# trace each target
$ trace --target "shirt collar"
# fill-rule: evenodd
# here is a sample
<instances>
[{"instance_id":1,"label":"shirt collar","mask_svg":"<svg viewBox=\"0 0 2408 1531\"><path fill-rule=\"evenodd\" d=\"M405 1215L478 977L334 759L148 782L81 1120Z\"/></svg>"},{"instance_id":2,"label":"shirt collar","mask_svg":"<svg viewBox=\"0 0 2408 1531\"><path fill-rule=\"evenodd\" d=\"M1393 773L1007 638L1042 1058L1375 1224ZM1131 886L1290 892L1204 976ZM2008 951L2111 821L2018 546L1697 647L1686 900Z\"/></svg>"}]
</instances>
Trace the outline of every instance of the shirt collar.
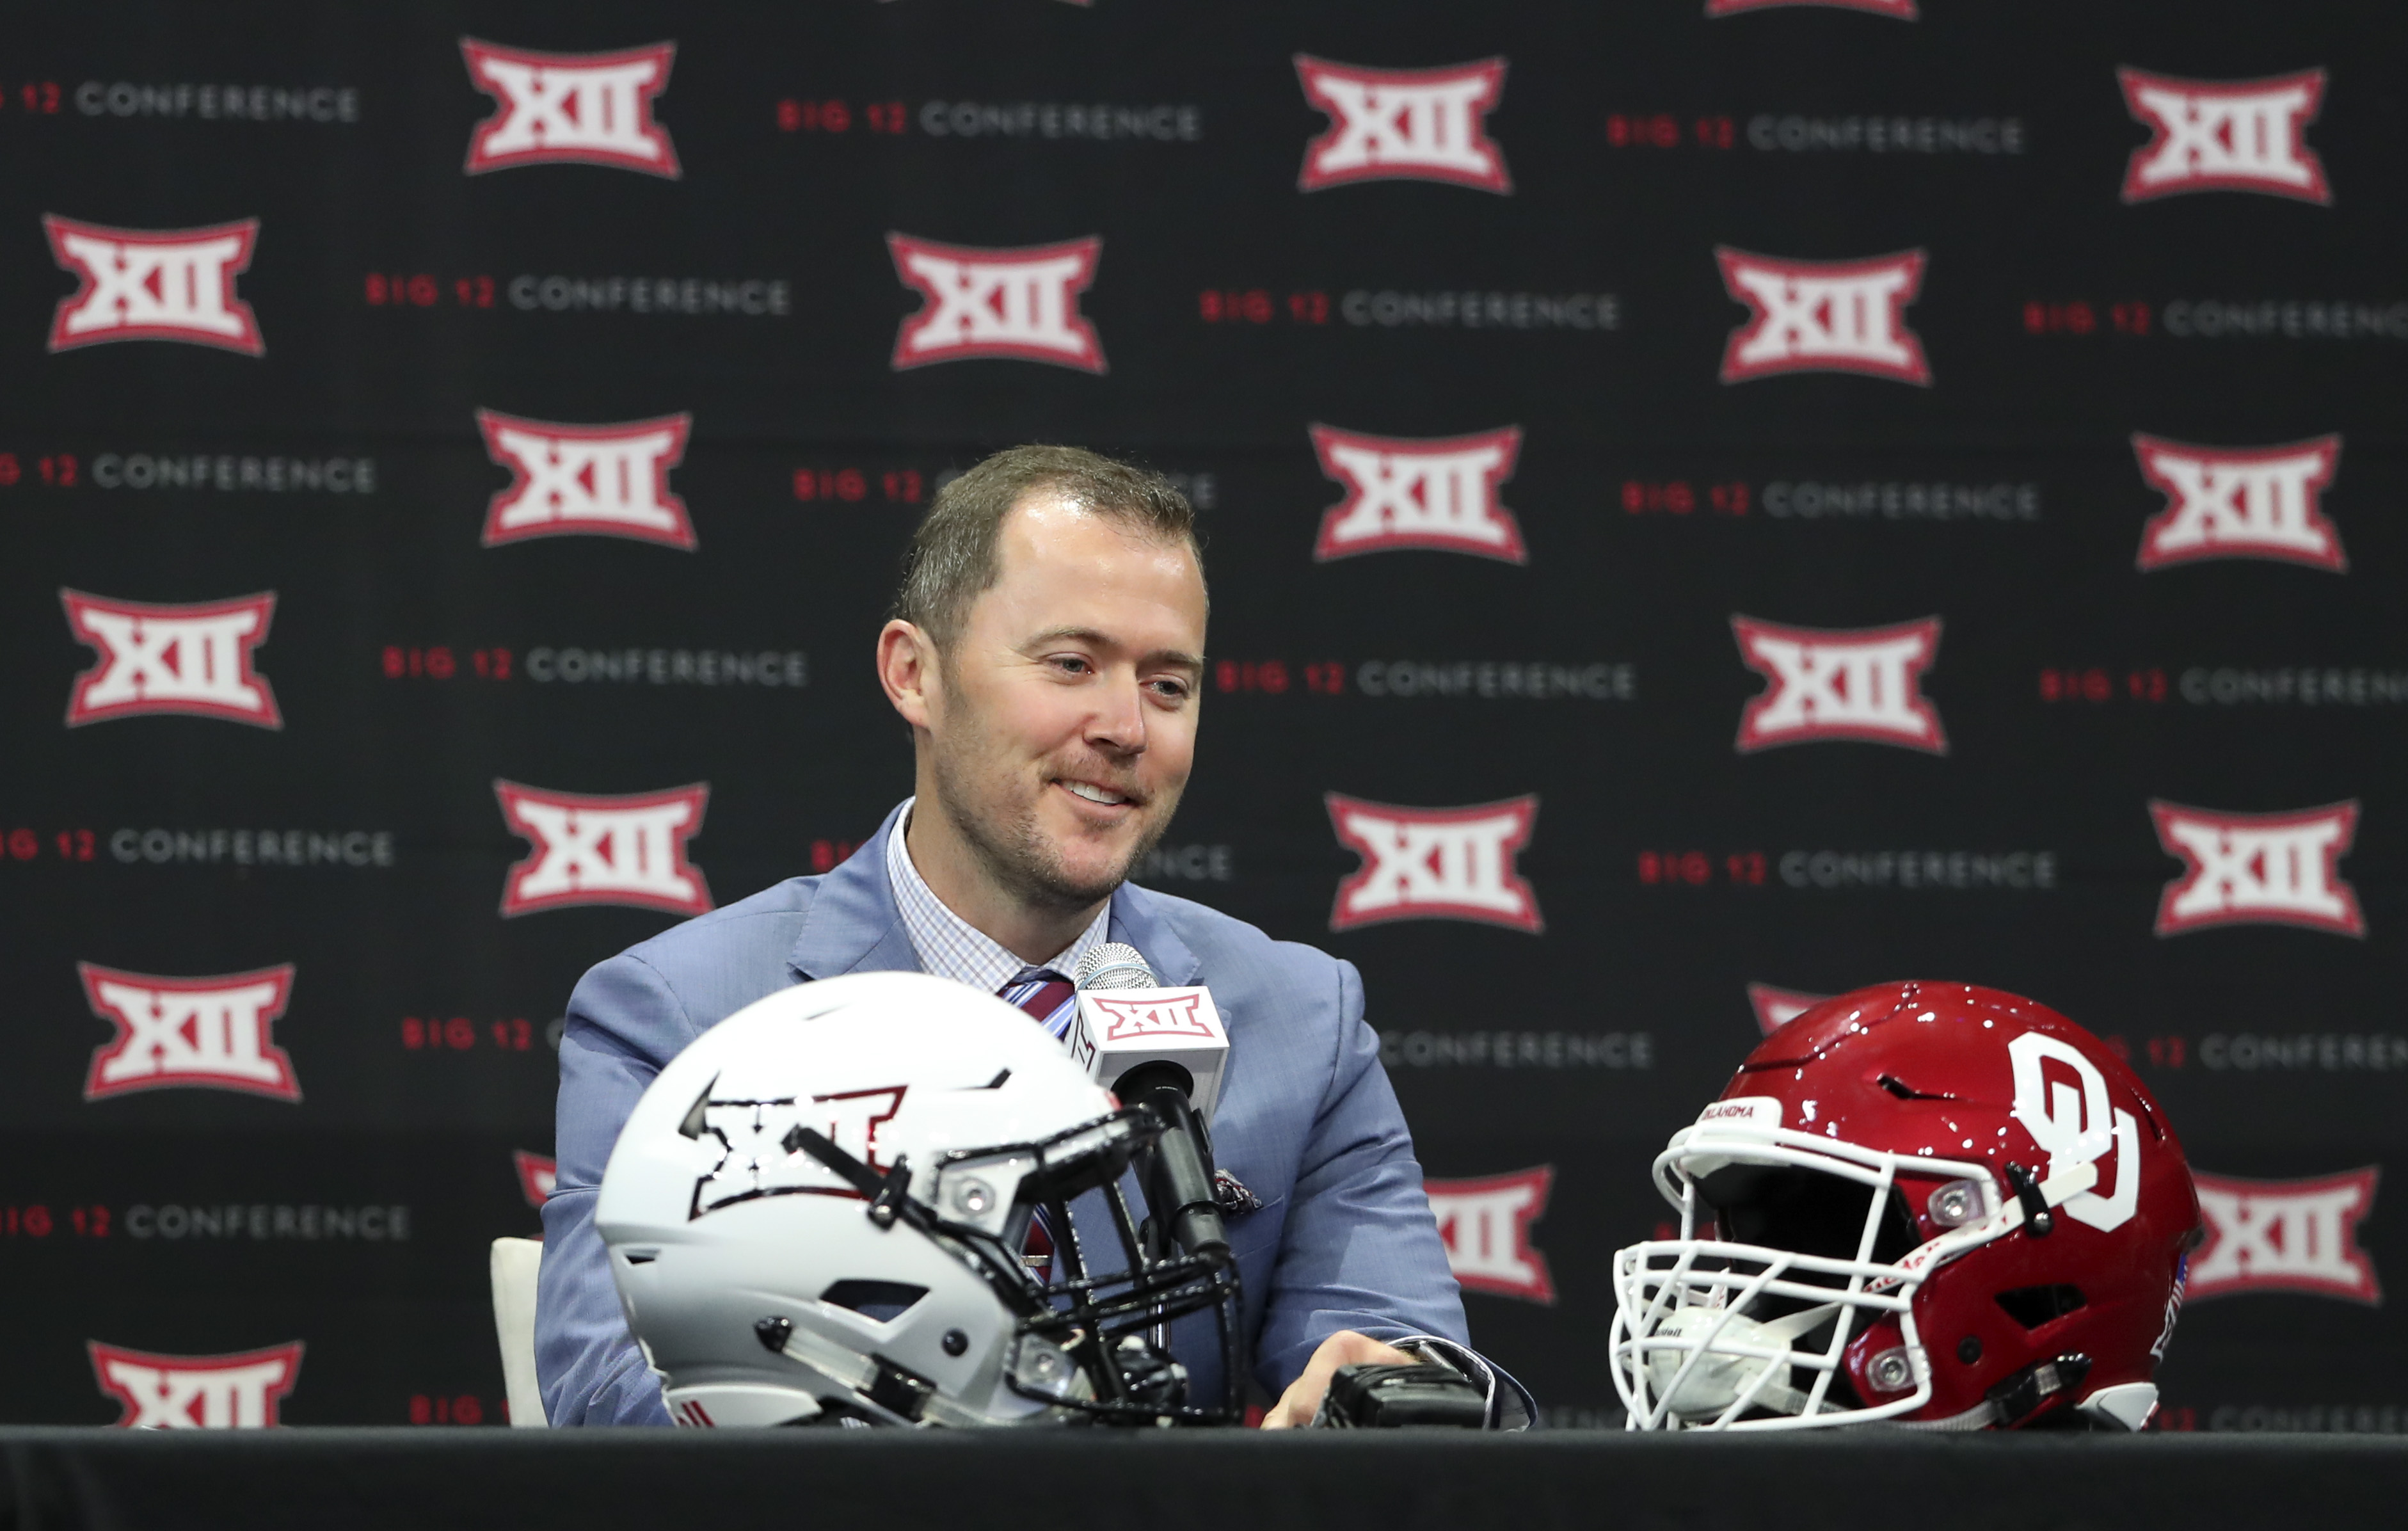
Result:
<instances>
[{"instance_id":1,"label":"shirt collar","mask_svg":"<svg viewBox=\"0 0 2408 1531\"><path fill-rule=\"evenodd\" d=\"M935 894L914 866L904 840L916 799L906 801L886 843L887 874L901 919L924 971L993 993L997 991L1031 966L962 918ZM1078 960L1108 936L1110 901L1073 942L1041 967L1069 977Z\"/></svg>"}]
</instances>

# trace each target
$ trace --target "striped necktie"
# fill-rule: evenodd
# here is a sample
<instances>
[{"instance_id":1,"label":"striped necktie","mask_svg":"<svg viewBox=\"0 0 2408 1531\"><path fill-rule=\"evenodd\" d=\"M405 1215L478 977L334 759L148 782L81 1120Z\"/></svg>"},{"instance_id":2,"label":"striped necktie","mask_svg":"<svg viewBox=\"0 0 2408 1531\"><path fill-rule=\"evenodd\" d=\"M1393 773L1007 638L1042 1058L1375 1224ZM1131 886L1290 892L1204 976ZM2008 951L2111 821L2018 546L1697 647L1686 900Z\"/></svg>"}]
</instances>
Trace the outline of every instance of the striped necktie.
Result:
<instances>
[{"instance_id":1,"label":"striped necktie","mask_svg":"<svg viewBox=\"0 0 2408 1531\"><path fill-rule=\"evenodd\" d=\"M1026 1012L1057 1039L1065 1035L1075 1012L1075 986L1050 969L1025 968L999 989L999 996ZM1051 1281L1054 1240L1047 1208L1036 1207L1024 1249L1024 1262L1042 1279Z\"/></svg>"},{"instance_id":2,"label":"striped necktie","mask_svg":"<svg viewBox=\"0 0 2408 1531\"><path fill-rule=\"evenodd\" d=\"M1076 986L1050 968L1026 967L1011 978L998 991L1000 997L1026 1012L1057 1039L1066 1036L1076 1007L1071 1004Z\"/></svg>"}]
</instances>

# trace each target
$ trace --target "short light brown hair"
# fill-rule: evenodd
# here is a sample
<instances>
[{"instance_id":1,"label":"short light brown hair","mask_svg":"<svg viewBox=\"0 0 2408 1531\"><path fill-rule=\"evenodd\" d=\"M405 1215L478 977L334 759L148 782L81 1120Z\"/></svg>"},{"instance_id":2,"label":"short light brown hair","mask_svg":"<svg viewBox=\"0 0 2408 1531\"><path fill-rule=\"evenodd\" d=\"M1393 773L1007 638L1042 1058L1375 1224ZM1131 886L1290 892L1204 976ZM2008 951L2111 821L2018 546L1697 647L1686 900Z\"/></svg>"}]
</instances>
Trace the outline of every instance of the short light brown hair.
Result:
<instances>
[{"instance_id":1,"label":"short light brown hair","mask_svg":"<svg viewBox=\"0 0 2408 1531\"><path fill-rule=\"evenodd\" d=\"M906 556L902 581L892 614L926 630L943 650L959 635L971 602L999 578L999 527L1011 509L1031 490L1050 490L1101 516L1168 542L1183 542L1202 563L1193 509L1185 496L1162 474L1075 447L1034 444L1008 448L982 460L941 489L921 522Z\"/></svg>"}]
</instances>

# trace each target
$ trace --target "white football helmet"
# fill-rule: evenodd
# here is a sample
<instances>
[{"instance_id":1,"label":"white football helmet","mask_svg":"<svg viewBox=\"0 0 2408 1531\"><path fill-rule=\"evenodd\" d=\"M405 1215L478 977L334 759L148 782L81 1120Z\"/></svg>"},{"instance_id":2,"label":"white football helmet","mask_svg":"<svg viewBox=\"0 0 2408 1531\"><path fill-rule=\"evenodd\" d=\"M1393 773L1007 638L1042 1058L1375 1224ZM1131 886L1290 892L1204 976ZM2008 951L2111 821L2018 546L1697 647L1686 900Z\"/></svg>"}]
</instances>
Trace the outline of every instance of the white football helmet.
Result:
<instances>
[{"instance_id":1,"label":"white football helmet","mask_svg":"<svg viewBox=\"0 0 2408 1531\"><path fill-rule=\"evenodd\" d=\"M1020 1009L968 986L922 974L876 972L800 985L757 1001L709 1030L664 1069L632 1112L606 1168L595 1217L630 1328L663 1383L671 1418L681 1425L997 1425L1071 1420L1220 1423L1226 1413L1184 1403L1185 1372L1144 1333L1185 1313L1215 1307L1226 1353L1236 1336L1237 1271L1184 1257L1151 1261L1118 1187L1132 1155L1149 1149L1162 1126L1145 1107L1124 1108ZM1082 1258L1065 1204L1103 1187L1127 1268L1096 1275ZM1050 1284L1022 1258L1033 1215L1047 1207L1061 1278Z\"/></svg>"}]
</instances>

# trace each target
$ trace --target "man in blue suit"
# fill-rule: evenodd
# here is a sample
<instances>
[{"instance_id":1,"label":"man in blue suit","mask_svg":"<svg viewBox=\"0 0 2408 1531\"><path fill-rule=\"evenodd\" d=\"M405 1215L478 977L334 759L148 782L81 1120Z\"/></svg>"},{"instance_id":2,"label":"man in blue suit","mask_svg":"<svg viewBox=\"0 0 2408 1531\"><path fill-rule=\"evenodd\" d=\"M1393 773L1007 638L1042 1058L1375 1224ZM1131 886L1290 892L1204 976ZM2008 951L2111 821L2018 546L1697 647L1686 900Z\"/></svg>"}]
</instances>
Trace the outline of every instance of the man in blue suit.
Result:
<instances>
[{"instance_id":1,"label":"man in blue suit","mask_svg":"<svg viewBox=\"0 0 2408 1531\"><path fill-rule=\"evenodd\" d=\"M1183 900L1127 886L1125 876L1168 828L1194 759L1208 602L1188 503L1166 480L1074 449L1024 446L992 456L941 492L916 535L896 612L878 639L879 678L914 736L916 792L846 864L825 876L793 879L665 932L590 970L571 998L561 1051L556 1191L547 1205L537 1327L538 1368L551 1423L667 1423L659 1384L627 1332L594 1220L597 1184L619 1131L648 1082L699 1033L751 1002L794 984L852 972L922 969L998 992L1061 1034L1072 1010L1062 982L1083 953L1107 939L1137 947L1166 985L1210 985L1232 1043L1212 1138L1218 1162L1260 1205L1228 1221L1244 1295L1240 1351L1273 1427L1307 1423L1338 1365L1411 1360L1385 1340L1466 1340L1463 1312L1353 966ZM1201 1401L1222 1395L1220 1355L1202 1332L1182 1324L1171 1339Z\"/></svg>"}]
</instances>

